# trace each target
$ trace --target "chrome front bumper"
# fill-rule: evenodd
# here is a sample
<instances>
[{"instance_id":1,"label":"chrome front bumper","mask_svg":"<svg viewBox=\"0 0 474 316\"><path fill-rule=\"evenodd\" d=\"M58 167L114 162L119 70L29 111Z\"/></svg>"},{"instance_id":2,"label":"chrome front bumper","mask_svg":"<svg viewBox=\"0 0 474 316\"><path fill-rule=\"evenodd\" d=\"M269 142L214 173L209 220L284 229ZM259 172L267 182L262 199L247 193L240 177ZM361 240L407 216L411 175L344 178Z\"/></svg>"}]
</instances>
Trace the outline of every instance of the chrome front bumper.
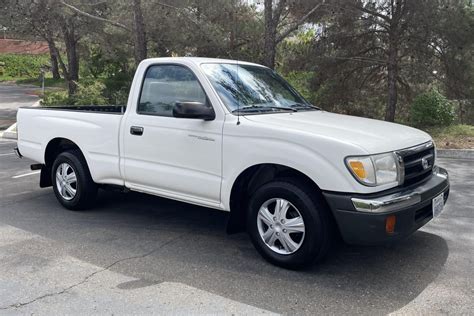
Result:
<instances>
[{"instance_id":1,"label":"chrome front bumper","mask_svg":"<svg viewBox=\"0 0 474 316\"><path fill-rule=\"evenodd\" d=\"M351 244L372 245L389 243L405 238L430 221L433 217L432 202L434 198L443 193L445 203L449 195L450 184L447 171L441 168L435 168L432 175L424 181L405 188L398 187L382 192L370 194L365 194L330 192L322 191L333 214L342 237L344 241ZM389 217L396 217L396 223L393 232L387 232L386 222Z\"/></svg>"},{"instance_id":2,"label":"chrome front bumper","mask_svg":"<svg viewBox=\"0 0 474 316\"><path fill-rule=\"evenodd\" d=\"M422 201L422 195L426 190L423 185L403 191L380 197L367 199L363 198L351 198L354 207L357 211L369 213L384 213L402 209L409 207L414 206ZM449 180L446 170L436 167L433 170L433 177L438 177L441 179Z\"/></svg>"}]
</instances>

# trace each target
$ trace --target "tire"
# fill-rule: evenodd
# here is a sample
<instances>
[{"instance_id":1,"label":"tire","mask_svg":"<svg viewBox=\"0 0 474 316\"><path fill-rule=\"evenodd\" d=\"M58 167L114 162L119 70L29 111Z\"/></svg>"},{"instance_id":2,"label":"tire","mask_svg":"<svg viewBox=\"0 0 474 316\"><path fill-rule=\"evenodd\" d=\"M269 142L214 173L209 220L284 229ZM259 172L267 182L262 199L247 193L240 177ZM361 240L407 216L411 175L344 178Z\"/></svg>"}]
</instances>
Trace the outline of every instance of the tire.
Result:
<instances>
[{"instance_id":1,"label":"tire","mask_svg":"<svg viewBox=\"0 0 474 316\"><path fill-rule=\"evenodd\" d=\"M313 187L293 179L277 179L260 187L250 198L247 220L248 233L257 251L268 261L276 265L289 269L299 269L307 267L324 258L329 250L333 237L333 225L329 213L329 208L321 194L309 189ZM277 214L277 204L281 206L279 209L283 210L287 207L286 215L282 216L281 212ZM266 209L270 212L261 211L261 208ZM301 224L301 219L303 223L303 230ZM292 239L289 243L288 238Z\"/></svg>"},{"instance_id":2,"label":"tire","mask_svg":"<svg viewBox=\"0 0 474 316\"><path fill-rule=\"evenodd\" d=\"M98 187L93 181L88 167L84 157L79 150L71 150L59 154L53 163L51 175L54 192L59 202L67 209L76 211L80 210L84 210L91 207L94 203L97 195ZM74 180L74 176L75 174L75 183Z\"/></svg>"}]
</instances>

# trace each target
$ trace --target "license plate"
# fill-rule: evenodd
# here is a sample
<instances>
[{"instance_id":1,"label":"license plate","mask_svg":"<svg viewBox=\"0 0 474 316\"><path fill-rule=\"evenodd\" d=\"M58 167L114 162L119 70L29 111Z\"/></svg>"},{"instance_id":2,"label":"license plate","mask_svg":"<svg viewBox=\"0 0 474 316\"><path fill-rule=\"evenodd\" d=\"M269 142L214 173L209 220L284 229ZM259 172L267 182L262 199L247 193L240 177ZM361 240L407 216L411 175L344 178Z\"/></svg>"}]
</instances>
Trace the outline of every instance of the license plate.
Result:
<instances>
[{"instance_id":1,"label":"license plate","mask_svg":"<svg viewBox=\"0 0 474 316\"><path fill-rule=\"evenodd\" d=\"M441 194L435 197L432 201L432 205L433 217L435 218L439 216L443 210L444 206L444 193L441 193Z\"/></svg>"}]
</instances>

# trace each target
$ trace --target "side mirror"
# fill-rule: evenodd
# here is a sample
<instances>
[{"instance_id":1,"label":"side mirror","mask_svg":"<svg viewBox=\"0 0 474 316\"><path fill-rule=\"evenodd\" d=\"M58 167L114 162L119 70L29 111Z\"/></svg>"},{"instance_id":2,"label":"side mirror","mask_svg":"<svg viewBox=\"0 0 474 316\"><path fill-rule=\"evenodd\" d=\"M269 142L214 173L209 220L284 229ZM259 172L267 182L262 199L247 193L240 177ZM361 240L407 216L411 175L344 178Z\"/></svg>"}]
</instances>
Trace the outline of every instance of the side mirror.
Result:
<instances>
[{"instance_id":1,"label":"side mirror","mask_svg":"<svg viewBox=\"0 0 474 316\"><path fill-rule=\"evenodd\" d=\"M207 121L214 120L215 118L215 113L212 107L200 102L179 102L178 100L173 108L173 116L177 118L200 119Z\"/></svg>"}]
</instances>

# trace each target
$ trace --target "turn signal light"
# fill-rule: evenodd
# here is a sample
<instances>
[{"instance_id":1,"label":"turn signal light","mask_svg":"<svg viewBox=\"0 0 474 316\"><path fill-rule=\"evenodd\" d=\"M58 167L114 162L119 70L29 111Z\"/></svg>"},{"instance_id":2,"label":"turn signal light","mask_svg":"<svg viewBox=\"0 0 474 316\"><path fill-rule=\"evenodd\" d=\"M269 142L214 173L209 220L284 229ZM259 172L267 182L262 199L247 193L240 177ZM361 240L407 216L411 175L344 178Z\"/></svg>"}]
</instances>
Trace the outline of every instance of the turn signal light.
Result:
<instances>
[{"instance_id":1,"label":"turn signal light","mask_svg":"<svg viewBox=\"0 0 474 316\"><path fill-rule=\"evenodd\" d=\"M366 172L363 163L359 161L350 161L349 163L351 168L356 175L361 179L365 179L366 177Z\"/></svg>"},{"instance_id":2,"label":"turn signal light","mask_svg":"<svg viewBox=\"0 0 474 316\"><path fill-rule=\"evenodd\" d=\"M396 221L396 217L395 215L391 215L386 218L386 224L385 226L387 235L388 234L393 234L395 230Z\"/></svg>"}]
</instances>

